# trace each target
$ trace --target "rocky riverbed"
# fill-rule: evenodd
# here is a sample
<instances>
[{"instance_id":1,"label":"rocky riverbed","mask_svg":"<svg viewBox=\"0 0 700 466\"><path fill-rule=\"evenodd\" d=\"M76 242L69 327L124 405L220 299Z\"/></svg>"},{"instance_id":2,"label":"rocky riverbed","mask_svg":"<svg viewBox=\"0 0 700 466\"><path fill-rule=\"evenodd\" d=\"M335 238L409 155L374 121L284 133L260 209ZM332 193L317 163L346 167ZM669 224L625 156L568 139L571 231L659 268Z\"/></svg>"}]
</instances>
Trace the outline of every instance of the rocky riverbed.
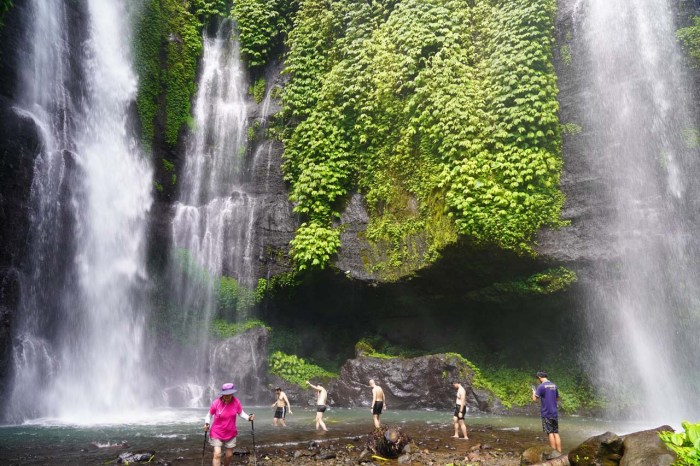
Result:
<instances>
[{"instance_id":1,"label":"rocky riverbed","mask_svg":"<svg viewBox=\"0 0 700 466\"><path fill-rule=\"evenodd\" d=\"M401 464L428 465L464 464L469 463L499 466L519 465L521 452L534 445L545 445L546 441L539 433L519 430L505 430L486 425L470 429L468 440L451 438L450 425L417 425L407 425L401 428L412 440L399 458L386 460L368 450L367 445L372 429L365 429L364 433L359 429L342 432L318 432L307 441L275 443L256 438L257 445L254 453L252 447L252 440L248 434L240 436L239 447L235 451L233 464L283 465L309 465ZM193 465L202 463L201 449L189 449L176 456L156 452L150 464ZM212 450L207 447L204 463L210 465Z\"/></svg>"}]
</instances>

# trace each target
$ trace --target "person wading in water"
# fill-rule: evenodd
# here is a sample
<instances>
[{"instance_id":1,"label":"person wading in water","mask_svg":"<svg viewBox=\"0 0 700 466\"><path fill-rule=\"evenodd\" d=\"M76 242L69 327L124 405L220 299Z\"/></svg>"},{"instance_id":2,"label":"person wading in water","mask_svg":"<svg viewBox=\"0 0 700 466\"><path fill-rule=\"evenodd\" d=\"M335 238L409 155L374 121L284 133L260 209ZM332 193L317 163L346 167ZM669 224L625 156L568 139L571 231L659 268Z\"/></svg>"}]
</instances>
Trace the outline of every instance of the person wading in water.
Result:
<instances>
[{"instance_id":1,"label":"person wading in water","mask_svg":"<svg viewBox=\"0 0 700 466\"><path fill-rule=\"evenodd\" d=\"M314 385L307 381L306 382L307 384L317 391L317 399L316 406L317 410L316 417L316 431L320 426L324 432L328 430L323 420L323 415L326 410L327 390L323 386L319 385Z\"/></svg>"},{"instance_id":2,"label":"person wading in water","mask_svg":"<svg viewBox=\"0 0 700 466\"><path fill-rule=\"evenodd\" d=\"M376 428L381 428L380 416L382 413L383 409L388 409L386 403L385 396L383 390L380 386L375 383L374 379L369 379L369 385L372 389L373 399L372 397L371 411L373 416L374 424Z\"/></svg>"},{"instance_id":3,"label":"person wading in water","mask_svg":"<svg viewBox=\"0 0 700 466\"><path fill-rule=\"evenodd\" d=\"M455 408L453 417L454 427L454 433L453 438L460 438L459 433L460 429L461 429L464 439L468 439L467 428L464 420L467 408L466 399L466 391L458 380L454 380L452 384L457 391L456 397Z\"/></svg>"},{"instance_id":4,"label":"person wading in water","mask_svg":"<svg viewBox=\"0 0 700 466\"><path fill-rule=\"evenodd\" d=\"M221 466L222 448L226 448L224 462L224 466L229 466L231 462L233 454L233 449L236 445L237 430L236 425L237 415L248 421L254 421L254 414L249 415L243 411L241 403L233 394L237 392L233 383L225 383L222 387L220 395L212 404L205 419L204 431L209 431L209 442L214 448L214 453L212 461L212 466Z\"/></svg>"},{"instance_id":5,"label":"person wading in water","mask_svg":"<svg viewBox=\"0 0 700 466\"><path fill-rule=\"evenodd\" d=\"M282 427L286 427L285 419L286 417L286 413L292 414L291 406L287 397L280 387L275 388L276 397L276 401L271 406L276 408L274 413L273 420L273 425L277 426L279 421Z\"/></svg>"}]
</instances>

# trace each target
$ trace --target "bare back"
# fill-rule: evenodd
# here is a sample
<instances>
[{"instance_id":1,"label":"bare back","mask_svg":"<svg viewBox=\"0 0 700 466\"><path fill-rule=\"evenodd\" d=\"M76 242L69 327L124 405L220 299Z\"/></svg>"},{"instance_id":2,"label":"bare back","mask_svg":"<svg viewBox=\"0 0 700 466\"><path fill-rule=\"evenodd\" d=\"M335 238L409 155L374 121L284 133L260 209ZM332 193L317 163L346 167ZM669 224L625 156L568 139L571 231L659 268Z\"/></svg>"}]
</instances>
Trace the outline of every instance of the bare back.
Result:
<instances>
[{"instance_id":1,"label":"bare back","mask_svg":"<svg viewBox=\"0 0 700 466\"><path fill-rule=\"evenodd\" d=\"M385 399L383 390L380 386L376 385L375 385L372 390L373 390L373 395L374 401L380 401L384 402L384 398Z\"/></svg>"}]
</instances>

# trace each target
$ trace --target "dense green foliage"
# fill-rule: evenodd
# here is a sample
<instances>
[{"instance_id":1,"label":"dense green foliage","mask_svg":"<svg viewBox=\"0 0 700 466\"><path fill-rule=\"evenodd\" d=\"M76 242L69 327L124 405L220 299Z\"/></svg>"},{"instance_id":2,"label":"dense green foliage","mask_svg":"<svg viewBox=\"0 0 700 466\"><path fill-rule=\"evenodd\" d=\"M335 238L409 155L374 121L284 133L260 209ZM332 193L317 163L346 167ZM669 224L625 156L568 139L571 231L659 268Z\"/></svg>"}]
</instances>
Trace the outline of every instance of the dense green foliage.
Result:
<instances>
[{"instance_id":1,"label":"dense green foliage","mask_svg":"<svg viewBox=\"0 0 700 466\"><path fill-rule=\"evenodd\" d=\"M293 15L297 7L298 0L238 0L233 2L231 17L237 22L242 55L250 68L257 68L267 63L273 50L280 45L292 23Z\"/></svg>"},{"instance_id":2,"label":"dense green foliage","mask_svg":"<svg viewBox=\"0 0 700 466\"><path fill-rule=\"evenodd\" d=\"M243 333L248 330L261 327L271 330L265 323L259 320L248 320L238 323L232 323L221 319L217 319L212 323L211 328L212 333L218 338L223 339L229 338Z\"/></svg>"},{"instance_id":3,"label":"dense green foliage","mask_svg":"<svg viewBox=\"0 0 700 466\"><path fill-rule=\"evenodd\" d=\"M495 283L489 287L471 292L467 294L471 299L479 301L487 301L496 302L512 300L517 297L540 296L552 294L565 289L577 280L576 273L563 267L558 267L545 270L523 279L500 283Z\"/></svg>"},{"instance_id":4,"label":"dense green foliage","mask_svg":"<svg viewBox=\"0 0 700 466\"><path fill-rule=\"evenodd\" d=\"M679 29L676 33L677 36L686 49L689 55L699 62L700 62L700 17L693 17L693 25Z\"/></svg>"},{"instance_id":5,"label":"dense green foliage","mask_svg":"<svg viewBox=\"0 0 700 466\"><path fill-rule=\"evenodd\" d=\"M195 91L195 81L197 61L202 49L202 43L200 34L201 24L191 10L193 6L191 2L178 0L147 0L137 20L135 54L135 64L139 79L139 89L137 99L137 105L141 121L144 140L148 145L153 142L156 120L161 99L164 99L164 136L167 143L173 146L177 141L179 132L189 119L191 98ZM211 3L200 0L195 2L200 10Z\"/></svg>"},{"instance_id":6,"label":"dense green foliage","mask_svg":"<svg viewBox=\"0 0 700 466\"><path fill-rule=\"evenodd\" d=\"M478 245L488 243L522 253L531 253L529 242L533 234L544 225L558 225L563 196L558 189L561 166L556 79L552 63L554 0L426 0L377 1L303 0L290 35L286 72L291 76L283 94L285 115L295 124L285 137L285 173L297 211L308 219L298 231L291 252L299 268L325 266L340 246L339 233L333 224L348 193L357 190L364 194L371 218L366 237L375 247L366 256L368 268L393 279L391 271L400 270L402 275L436 259L441 249L462 234Z\"/></svg>"},{"instance_id":7,"label":"dense green foliage","mask_svg":"<svg viewBox=\"0 0 700 466\"><path fill-rule=\"evenodd\" d=\"M696 466L700 465L700 424L692 424L685 421L681 423L684 431L676 433L670 432L661 432L659 435L666 445L677 454L677 460L672 464L675 466Z\"/></svg>"},{"instance_id":8,"label":"dense green foliage","mask_svg":"<svg viewBox=\"0 0 700 466\"><path fill-rule=\"evenodd\" d=\"M270 355L269 360L269 371L274 374L292 383L294 383L302 387L306 387L306 380L326 380L337 377L337 374L332 373L320 367L305 361L305 360L294 355L290 355L277 351Z\"/></svg>"}]
</instances>

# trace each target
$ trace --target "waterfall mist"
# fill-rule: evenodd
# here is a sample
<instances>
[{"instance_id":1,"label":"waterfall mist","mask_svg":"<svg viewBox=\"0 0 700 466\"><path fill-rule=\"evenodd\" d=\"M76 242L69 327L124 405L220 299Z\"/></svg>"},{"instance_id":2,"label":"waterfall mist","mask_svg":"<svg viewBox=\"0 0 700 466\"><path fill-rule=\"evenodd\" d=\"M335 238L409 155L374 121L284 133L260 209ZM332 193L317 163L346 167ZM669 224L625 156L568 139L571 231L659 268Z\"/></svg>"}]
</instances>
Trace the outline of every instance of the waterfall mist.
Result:
<instances>
[{"instance_id":1,"label":"waterfall mist","mask_svg":"<svg viewBox=\"0 0 700 466\"><path fill-rule=\"evenodd\" d=\"M604 196L609 208L606 231L600 231L601 237L611 238L612 259L595 264L587 311L590 335L590 351L595 367L592 376L596 379L602 396L615 402L611 407L643 420L668 423L699 415L700 383L700 360L697 349L698 324L700 316L699 246L697 232L700 211L698 121L692 106L693 98L682 63L682 53L675 37L675 28L671 0L590 0L577 2L574 19L576 42L577 69L584 86L583 127L594 175L603 181L605 191L590 194Z\"/></svg>"},{"instance_id":2,"label":"waterfall mist","mask_svg":"<svg viewBox=\"0 0 700 466\"><path fill-rule=\"evenodd\" d=\"M149 310L147 291L148 277L145 268L145 237L148 213L151 206L151 168L141 152L129 124L129 109L136 96L137 82L131 64L131 41L127 7L119 0L89 0L84 6L62 1L33 0L27 4L27 50L20 72L24 86L15 111L35 122L41 133L41 149L37 156L31 195L31 252L27 262L14 348L14 383L9 406L11 420L22 420L39 417L54 417L66 422L91 423L117 419L137 412L154 398L146 359L150 352L144 333ZM85 30L77 31L76 24Z\"/></svg>"}]
</instances>

